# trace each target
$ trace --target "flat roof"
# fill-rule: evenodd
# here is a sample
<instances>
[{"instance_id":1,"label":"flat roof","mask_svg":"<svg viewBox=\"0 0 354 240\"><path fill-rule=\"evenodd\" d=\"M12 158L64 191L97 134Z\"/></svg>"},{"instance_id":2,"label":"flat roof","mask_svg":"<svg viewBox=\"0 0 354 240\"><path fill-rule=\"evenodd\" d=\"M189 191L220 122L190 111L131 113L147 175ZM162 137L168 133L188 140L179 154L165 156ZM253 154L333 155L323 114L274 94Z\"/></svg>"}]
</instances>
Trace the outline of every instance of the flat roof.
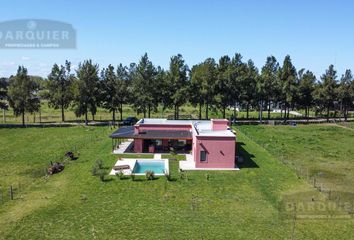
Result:
<instances>
[{"instance_id":1,"label":"flat roof","mask_svg":"<svg viewBox=\"0 0 354 240\"><path fill-rule=\"evenodd\" d=\"M114 132L109 136L112 138L123 138L144 139L192 139L192 135L191 131L183 130L145 130L139 133L134 133L134 126L123 126Z\"/></svg>"},{"instance_id":2,"label":"flat roof","mask_svg":"<svg viewBox=\"0 0 354 240\"><path fill-rule=\"evenodd\" d=\"M139 120L135 125L142 125L146 124L151 125L191 125L191 127L195 129L198 136L223 137L235 137L235 135L230 129L226 130L222 130L212 131L212 120L173 120L153 118L145 118ZM174 130L148 130L143 134L134 134L134 126L125 126L127 127L122 127L116 131L110 136L113 138L167 138L177 138L185 138L187 139L192 138L192 134L190 131Z\"/></svg>"}]
</instances>

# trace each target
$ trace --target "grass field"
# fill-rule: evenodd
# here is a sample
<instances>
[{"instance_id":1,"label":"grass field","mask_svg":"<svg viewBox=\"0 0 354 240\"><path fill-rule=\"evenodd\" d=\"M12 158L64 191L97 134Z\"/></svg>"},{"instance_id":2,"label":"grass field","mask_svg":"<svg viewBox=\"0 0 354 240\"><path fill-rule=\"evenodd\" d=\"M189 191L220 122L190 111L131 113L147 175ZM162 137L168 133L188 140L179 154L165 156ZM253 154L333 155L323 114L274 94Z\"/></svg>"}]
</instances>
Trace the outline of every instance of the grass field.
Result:
<instances>
[{"instance_id":1,"label":"grass field","mask_svg":"<svg viewBox=\"0 0 354 240\"><path fill-rule=\"evenodd\" d=\"M41 114L38 113L34 114L26 114L25 119L26 123L51 122L61 122L61 111L49 107L47 101L42 101L41 108ZM194 106L187 104L182 106L180 110L180 115L190 115L194 118L197 119L199 115L199 108ZM95 119L97 121L112 121L112 114L107 110L100 108L99 107ZM151 113L151 118L166 118L169 116L173 116L174 113L172 109L161 110L163 109L159 105L158 111ZM124 105L123 110L123 119L130 116L135 116L138 118L143 118L143 114L138 114L128 105ZM72 108L70 108L65 111L65 121L84 121L84 117L76 117ZM6 123L21 123L22 120L21 116L16 117L10 108L6 113ZM209 110L209 118L222 118L222 115L221 111L213 110ZM258 119L258 111L249 111L249 118ZM242 111L237 113L237 118L246 118L246 112ZM226 114L229 119L233 113L233 109L228 109ZM278 118L281 116L280 113L271 113L271 118ZM267 112L263 112L263 117L265 120L267 116ZM0 123L4 123L3 118L3 113L1 113L1 118ZM202 117L205 117L205 110L203 107L202 112ZM116 116L117 121L121 118L118 112ZM92 116L88 114L89 120L92 120ZM295 117L292 114L291 117Z\"/></svg>"},{"instance_id":2,"label":"grass field","mask_svg":"<svg viewBox=\"0 0 354 240\"><path fill-rule=\"evenodd\" d=\"M353 136L346 129L332 126L316 127L276 127L270 128L249 126L238 129L238 150L245 160L240 171L210 171L188 172L188 180L180 178L178 171L178 161L170 161L173 181L168 182L163 176L153 181L147 181L142 178L120 180L114 176L108 177L104 183L91 174L92 165L98 159L103 159L107 172L118 157L110 154L111 140L107 137L111 130L103 127L87 128L80 127L58 128L0 129L0 183L3 195L7 195L9 185L15 185L15 200L5 200L0 206L0 239L236 239L352 239L354 230L354 220L349 220L298 220L295 225L293 220L280 217L279 204L285 194L309 192L317 199L324 197L304 179L297 177L293 169L280 161L277 152L261 143L262 139L272 139L271 144L279 146L290 133L305 139L311 139L311 131L316 134L316 142L308 143L316 150L306 149L316 157L318 153L321 159L334 159L330 156L320 154L328 144L335 149L331 153L350 167L353 160L348 154L350 144L341 141L353 141ZM77 161L68 162L64 171L48 178L41 177L40 171L50 162L61 158L65 151L73 149L80 152ZM286 143L282 151L290 156L292 152L300 149L298 138L291 139L294 149ZM299 156L304 163L311 157L301 152ZM326 136L331 136L339 142L334 145ZM263 137L255 142L252 136ZM277 130L284 135L278 138ZM345 181L351 177L344 177Z\"/></svg>"},{"instance_id":3,"label":"grass field","mask_svg":"<svg viewBox=\"0 0 354 240\"><path fill-rule=\"evenodd\" d=\"M266 149L273 155L296 171L300 175L311 178L316 178L317 184L322 184L324 188L340 191L353 191L354 181L354 130L349 128L335 125L300 125L296 127L280 126L275 127L265 126L240 126L237 128Z\"/></svg>"}]
</instances>

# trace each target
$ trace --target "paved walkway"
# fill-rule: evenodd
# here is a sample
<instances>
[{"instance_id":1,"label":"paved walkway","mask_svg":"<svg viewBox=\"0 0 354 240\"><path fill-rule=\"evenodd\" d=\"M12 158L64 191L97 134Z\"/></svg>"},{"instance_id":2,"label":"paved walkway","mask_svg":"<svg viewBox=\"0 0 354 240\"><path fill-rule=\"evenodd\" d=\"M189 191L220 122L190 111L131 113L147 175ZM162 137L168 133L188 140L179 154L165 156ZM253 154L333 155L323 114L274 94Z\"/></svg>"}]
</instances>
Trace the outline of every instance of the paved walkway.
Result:
<instances>
[{"instance_id":1,"label":"paved walkway","mask_svg":"<svg viewBox=\"0 0 354 240\"><path fill-rule=\"evenodd\" d=\"M157 160L162 158L161 155L162 154L154 154L154 159Z\"/></svg>"},{"instance_id":2,"label":"paved walkway","mask_svg":"<svg viewBox=\"0 0 354 240\"><path fill-rule=\"evenodd\" d=\"M133 140L131 139L126 140L128 141L123 142L119 145L118 149L113 150L113 154L120 154L125 153L128 149L129 151L130 146L131 148L133 144Z\"/></svg>"},{"instance_id":3,"label":"paved walkway","mask_svg":"<svg viewBox=\"0 0 354 240\"><path fill-rule=\"evenodd\" d=\"M185 171L188 170L207 170L205 171L214 170L219 170L230 171L234 171L241 170L238 168L197 168L195 167L195 163L191 154L186 154L186 160L184 161L179 161L179 167L180 169Z\"/></svg>"}]
</instances>

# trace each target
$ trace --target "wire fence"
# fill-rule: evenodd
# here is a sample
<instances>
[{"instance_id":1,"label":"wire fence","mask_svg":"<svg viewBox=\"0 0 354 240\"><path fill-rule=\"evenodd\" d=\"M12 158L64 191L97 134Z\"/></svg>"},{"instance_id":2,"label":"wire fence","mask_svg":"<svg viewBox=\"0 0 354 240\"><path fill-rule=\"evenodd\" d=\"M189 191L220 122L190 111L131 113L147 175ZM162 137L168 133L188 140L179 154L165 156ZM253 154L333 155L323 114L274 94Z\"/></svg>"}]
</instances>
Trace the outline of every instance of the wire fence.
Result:
<instances>
[{"instance_id":1,"label":"wire fence","mask_svg":"<svg viewBox=\"0 0 354 240\"><path fill-rule=\"evenodd\" d=\"M75 157L80 157L80 152L91 147L95 143L103 141L107 136L108 127L99 127L97 130L97 128L93 131L92 128L85 128L89 131L93 132L88 135L80 138L73 142L71 142L66 139L62 139L60 145L55 153L47 157L47 162L27 172L27 177L23 178L13 183L5 185L0 185L0 204L3 204L9 201L13 200L22 199L25 192L32 186L38 182L34 180L39 179L49 180L48 167L52 164L56 162L64 163L65 167L67 167L71 164L74 164L75 161L71 161L66 155L67 152L73 152Z\"/></svg>"},{"instance_id":2,"label":"wire fence","mask_svg":"<svg viewBox=\"0 0 354 240\"><path fill-rule=\"evenodd\" d=\"M256 139L252 136L242 131L238 128L241 133L249 139L258 145L265 151L276 157L280 162L291 169L296 175L300 179L304 180L315 189L324 196L326 200L334 202L338 207L345 208L350 215L354 216L354 204L353 199L349 199L352 203L348 206L348 198L352 198L354 194L338 191L338 187L335 183L330 183L324 179L324 173L320 171L315 171L308 167L299 164L286 158L282 152L282 151L276 152L278 153L268 151L268 148L270 145L260 141Z\"/></svg>"}]
</instances>

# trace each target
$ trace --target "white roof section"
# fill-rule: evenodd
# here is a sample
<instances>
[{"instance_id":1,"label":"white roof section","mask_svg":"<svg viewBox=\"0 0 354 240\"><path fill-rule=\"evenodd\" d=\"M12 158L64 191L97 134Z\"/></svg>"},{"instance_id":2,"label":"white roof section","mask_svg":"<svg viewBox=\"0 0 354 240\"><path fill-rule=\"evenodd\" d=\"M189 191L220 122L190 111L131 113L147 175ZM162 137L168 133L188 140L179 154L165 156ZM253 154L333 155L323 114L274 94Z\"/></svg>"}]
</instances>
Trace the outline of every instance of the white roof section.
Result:
<instances>
[{"instance_id":1,"label":"white roof section","mask_svg":"<svg viewBox=\"0 0 354 240\"><path fill-rule=\"evenodd\" d=\"M192 124L192 120L170 120L166 119L152 118L143 118L145 119L141 119L137 124L158 124L156 125L164 124L169 125L167 124L174 125L187 125Z\"/></svg>"},{"instance_id":2,"label":"white roof section","mask_svg":"<svg viewBox=\"0 0 354 240\"><path fill-rule=\"evenodd\" d=\"M212 121L210 120L173 120L154 118L145 118L140 120L137 124L155 124L159 125L163 124L170 125L191 125L196 131L198 136L205 136L224 137L235 137L235 135L231 130L225 130L213 131L212 128Z\"/></svg>"}]
</instances>

